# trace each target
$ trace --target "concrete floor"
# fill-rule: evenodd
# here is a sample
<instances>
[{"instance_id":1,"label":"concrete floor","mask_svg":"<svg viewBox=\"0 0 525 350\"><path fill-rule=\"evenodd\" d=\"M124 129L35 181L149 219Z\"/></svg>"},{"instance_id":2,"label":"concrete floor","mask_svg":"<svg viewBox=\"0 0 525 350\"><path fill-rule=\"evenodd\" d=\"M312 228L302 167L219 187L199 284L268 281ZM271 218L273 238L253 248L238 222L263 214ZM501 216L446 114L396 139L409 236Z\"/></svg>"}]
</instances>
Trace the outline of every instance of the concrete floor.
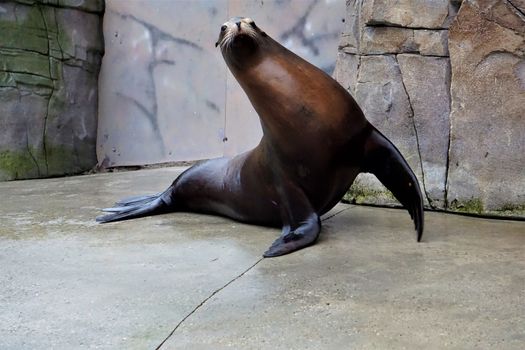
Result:
<instances>
[{"instance_id":1,"label":"concrete floor","mask_svg":"<svg viewBox=\"0 0 525 350\"><path fill-rule=\"evenodd\" d=\"M246 225L218 217L178 213L103 225L95 224L98 208L108 206L121 197L157 192L168 186L181 168L160 169L65 178L0 183L0 349L156 349L164 340L163 349L525 349L525 223L479 219L427 212L424 242L417 245L408 213L401 210L339 205L325 219L321 238L317 245L281 258L261 259L261 255L279 234L279 230Z\"/></svg>"}]
</instances>

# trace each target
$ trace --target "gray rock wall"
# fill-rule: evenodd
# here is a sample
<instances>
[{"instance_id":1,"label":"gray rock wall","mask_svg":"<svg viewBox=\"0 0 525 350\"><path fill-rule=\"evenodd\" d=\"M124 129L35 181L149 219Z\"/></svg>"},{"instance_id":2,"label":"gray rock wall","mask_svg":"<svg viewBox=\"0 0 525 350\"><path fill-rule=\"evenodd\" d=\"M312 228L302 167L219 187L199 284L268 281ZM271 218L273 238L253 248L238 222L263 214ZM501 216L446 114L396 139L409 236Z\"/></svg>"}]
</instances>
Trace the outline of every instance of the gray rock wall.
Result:
<instances>
[{"instance_id":1,"label":"gray rock wall","mask_svg":"<svg viewBox=\"0 0 525 350\"><path fill-rule=\"evenodd\" d=\"M471 213L525 216L525 0L402 0L398 1L376 0L348 0L345 32L342 37L334 77L352 93L363 109L367 118L397 145L418 177L424 194L426 207ZM370 174L361 174L345 199L359 203L398 205L391 194Z\"/></svg>"},{"instance_id":2,"label":"gray rock wall","mask_svg":"<svg viewBox=\"0 0 525 350\"><path fill-rule=\"evenodd\" d=\"M104 8L104 0L43 0L0 1L0 180L22 179L79 173L96 165L97 91L98 74L103 50L101 19Z\"/></svg>"}]
</instances>

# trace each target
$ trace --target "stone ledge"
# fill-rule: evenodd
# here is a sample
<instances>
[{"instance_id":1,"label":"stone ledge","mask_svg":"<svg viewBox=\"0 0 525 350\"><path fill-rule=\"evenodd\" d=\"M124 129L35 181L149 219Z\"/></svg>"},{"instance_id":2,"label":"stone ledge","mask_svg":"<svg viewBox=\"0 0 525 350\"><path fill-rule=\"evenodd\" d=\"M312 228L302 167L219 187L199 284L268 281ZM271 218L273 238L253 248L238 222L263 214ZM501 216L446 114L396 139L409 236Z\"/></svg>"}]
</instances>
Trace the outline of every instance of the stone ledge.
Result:
<instances>
[{"instance_id":1,"label":"stone ledge","mask_svg":"<svg viewBox=\"0 0 525 350\"><path fill-rule=\"evenodd\" d=\"M434 29L445 28L449 14L449 0L404 0L400 1L382 0L365 0L362 5L361 12L362 21L367 25L381 25L412 28L417 28Z\"/></svg>"},{"instance_id":2,"label":"stone ledge","mask_svg":"<svg viewBox=\"0 0 525 350\"><path fill-rule=\"evenodd\" d=\"M437 30L415 29L395 27L378 27L368 26L363 29L359 54L381 54L404 53L418 53L422 55L435 56L440 56L444 57L448 56L448 30Z\"/></svg>"}]
</instances>

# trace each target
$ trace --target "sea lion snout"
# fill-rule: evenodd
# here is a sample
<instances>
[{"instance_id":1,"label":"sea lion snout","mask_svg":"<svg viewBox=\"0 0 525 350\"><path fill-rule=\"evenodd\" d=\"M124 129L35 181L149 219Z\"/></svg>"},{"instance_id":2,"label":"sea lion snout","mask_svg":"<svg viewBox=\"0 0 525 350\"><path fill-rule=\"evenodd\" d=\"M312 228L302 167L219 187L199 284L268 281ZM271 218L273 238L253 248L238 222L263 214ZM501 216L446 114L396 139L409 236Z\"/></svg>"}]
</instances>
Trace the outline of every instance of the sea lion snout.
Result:
<instances>
[{"instance_id":1,"label":"sea lion snout","mask_svg":"<svg viewBox=\"0 0 525 350\"><path fill-rule=\"evenodd\" d=\"M221 27L219 37L215 45L216 47L220 45L222 49L222 47L230 45L235 38L240 35L245 35L249 37L253 40L259 40L258 38L261 36L265 37L266 33L262 32L257 26L254 21L254 20L248 17L234 17L225 22Z\"/></svg>"}]
</instances>

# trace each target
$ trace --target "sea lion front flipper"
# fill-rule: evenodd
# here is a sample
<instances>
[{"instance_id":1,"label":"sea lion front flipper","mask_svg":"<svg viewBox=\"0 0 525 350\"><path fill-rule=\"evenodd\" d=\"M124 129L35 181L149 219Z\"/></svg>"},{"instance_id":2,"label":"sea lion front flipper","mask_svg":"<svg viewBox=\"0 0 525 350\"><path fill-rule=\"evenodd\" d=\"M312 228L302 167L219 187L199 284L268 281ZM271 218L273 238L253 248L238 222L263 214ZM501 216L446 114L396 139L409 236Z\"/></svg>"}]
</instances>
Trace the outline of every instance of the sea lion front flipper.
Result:
<instances>
[{"instance_id":1,"label":"sea lion front flipper","mask_svg":"<svg viewBox=\"0 0 525 350\"><path fill-rule=\"evenodd\" d=\"M409 212L414 222L417 233L417 241L421 241L424 225L423 199L417 178L416 177L399 151L387 138L374 128L367 140L365 146L365 155L363 171L373 173L381 182Z\"/></svg>"},{"instance_id":2,"label":"sea lion front flipper","mask_svg":"<svg viewBox=\"0 0 525 350\"><path fill-rule=\"evenodd\" d=\"M276 240L273 243L263 255L265 257L275 257L288 254L311 245L315 243L319 235L321 226L319 216L313 213L311 216L299 224L301 225L292 231L289 226L283 227L283 231L280 237Z\"/></svg>"},{"instance_id":3,"label":"sea lion front flipper","mask_svg":"<svg viewBox=\"0 0 525 350\"><path fill-rule=\"evenodd\" d=\"M319 217L314 211L309 201L304 193L298 188L288 183L288 186L276 186L280 196L280 207L283 224L283 229L280 236L269 248L263 255L265 257L273 257L288 254L311 245L315 243L319 235L321 228L321 222Z\"/></svg>"}]
</instances>

